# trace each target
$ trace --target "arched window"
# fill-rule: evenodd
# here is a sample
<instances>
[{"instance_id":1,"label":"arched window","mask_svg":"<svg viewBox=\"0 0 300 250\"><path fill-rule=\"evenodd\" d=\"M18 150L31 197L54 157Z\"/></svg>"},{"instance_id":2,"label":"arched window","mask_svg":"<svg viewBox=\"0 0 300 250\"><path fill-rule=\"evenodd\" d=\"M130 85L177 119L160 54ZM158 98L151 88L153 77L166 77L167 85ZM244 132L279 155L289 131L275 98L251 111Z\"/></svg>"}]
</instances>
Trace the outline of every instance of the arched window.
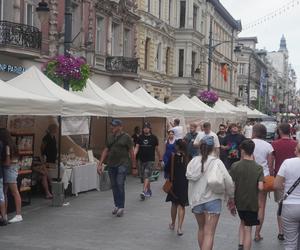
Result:
<instances>
[{"instance_id":1,"label":"arched window","mask_svg":"<svg viewBox=\"0 0 300 250\"><path fill-rule=\"evenodd\" d=\"M157 68L158 71L161 71L162 60L161 59L161 44L160 42L157 46L157 52L156 56Z\"/></svg>"},{"instance_id":2,"label":"arched window","mask_svg":"<svg viewBox=\"0 0 300 250\"><path fill-rule=\"evenodd\" d=\"M170 65L169 67L170 63L170 47L167 47L166 52L166 56L165 71L166 75L167 75L170 73L169 70Z\"/></svg>"},{"instance_id":3,"label":"arched window","mask_svg":"<svg viewBox=\"0 0 300 250\"><path fill-rule=\"evenodd\" d=\"M148 68L149 66L149 59L150 43L151 39L147 37L145 43L145 58L144 65L144 69L146 70L150 69Z\"/></svg>"}]
</instances>

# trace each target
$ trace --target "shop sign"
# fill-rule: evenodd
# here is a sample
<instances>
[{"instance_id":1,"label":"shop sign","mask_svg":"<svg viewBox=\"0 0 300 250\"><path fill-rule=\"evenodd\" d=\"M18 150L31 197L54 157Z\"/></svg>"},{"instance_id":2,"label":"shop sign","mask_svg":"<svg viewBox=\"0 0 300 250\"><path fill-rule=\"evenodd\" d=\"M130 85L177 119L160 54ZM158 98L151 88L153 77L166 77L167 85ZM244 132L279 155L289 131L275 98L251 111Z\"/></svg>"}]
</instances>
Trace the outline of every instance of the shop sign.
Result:
<instances>
[{"instance_id":1,"label":"shop sign","mask_svg":"<svg viewBox=\"0 0 300 250\"><path fill-rule=\"evenodd\" d=\"M250 89L250 100L253 101L257 100L257 90L255 89Z\"/></svg>"},{"instance_id":2,"label":"shop sign","mask_svg":"<svg viewBox=\"0 0 300 250\"><path fill-rule=\"evenodd\" d=\"M1 64L0 62L0 71L12 73L19 74L23 74L21 73L25 72L25 68L21 66L12 65L8 64Z\"/></svg>"}]
</instances>

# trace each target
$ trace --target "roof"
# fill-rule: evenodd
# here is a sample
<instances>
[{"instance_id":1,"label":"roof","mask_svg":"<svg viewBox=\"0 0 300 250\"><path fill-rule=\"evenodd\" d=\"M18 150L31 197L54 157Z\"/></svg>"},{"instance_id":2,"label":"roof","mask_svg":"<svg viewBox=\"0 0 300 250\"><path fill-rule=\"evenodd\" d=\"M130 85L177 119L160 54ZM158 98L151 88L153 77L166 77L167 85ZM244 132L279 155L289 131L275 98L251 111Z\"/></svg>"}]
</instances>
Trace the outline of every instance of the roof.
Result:
<instances>
[{"instance_id":1,"label":"roof","mask_svg":"<svg viewBox=\"0 0 300 250\"><path fill-rule=\"evenodd\" d=\"M243 30L242 29L242 25L240 20L237 20L232 17L232 16L221 3L219 0L207 0L207 2L209 2L213 5L215 9L225 20L230 25L235 29L239 31Z\"/></svg>"}]
</instances>

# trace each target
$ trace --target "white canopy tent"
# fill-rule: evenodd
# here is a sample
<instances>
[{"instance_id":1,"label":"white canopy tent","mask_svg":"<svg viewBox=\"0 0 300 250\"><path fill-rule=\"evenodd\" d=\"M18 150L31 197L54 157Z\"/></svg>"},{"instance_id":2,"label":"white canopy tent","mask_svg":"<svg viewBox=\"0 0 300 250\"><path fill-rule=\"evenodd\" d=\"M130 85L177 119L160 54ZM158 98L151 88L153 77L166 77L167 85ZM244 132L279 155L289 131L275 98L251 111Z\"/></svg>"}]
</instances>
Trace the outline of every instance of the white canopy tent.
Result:
<instances>
[{"instance_id":1,"label":"white canopy tent","mask_svg":"<svg viewBox=\"0 0 300 250\"><path fill-rule=\"evenodd\" d=\"M105 92L114 97L122 101L138 107L143 108L144 113L144 117L164 117L166 116L165 111L164 109L160 108L153 104L144 102L144 101L130 92L122 86L119 82L115 82L115 83L106 89L105 88Z\"/></svg>"},{"instance_id":2,"label":"white canopy tent","mask_svg":"<svg viewBox=\"0 0 300 250\"><path fill-rule=\"evenodd\" d=\"M240 108L240 109L245 111L247 114L247 116L248 118L257 119L262 117L262 115L256 112L248 107L244 105L239 105L238 108Z\"/></svg>"},{"instance_id":3,"label":"white canopy tent","mask_svg":"<svg viewBox=\"0 0 300 250\"><path fill-rule=\"evenodd\" d=\"M247 113L244 111L233 105L229 102L227 100L223 100L219 99L223 104L226 108L227 106L229 110L237 114L237 122L245 122L247 119Z\"/></svg>"},{"instance_id":4,"label":"white canopy tent","mask_svg":"<svg viewBox=\"0 0 300 250\"><path fill-rule=\"evenodd\" d=\"M48 78L37 68L38 67L33 66L26 71L12 80L8 81L9 84L19 89L26 91L45 97L54 99L60 101L62 105L62 109L61 116L108 116L108 109L106 103L104 102L90 100L76 95L70 92L65 90L57 85Z\"/></svg>"},{"instance_id":5,"label":"white canopy tent","mask_svg":"<svg viewBox=\"0 0 300 250\"><path fill-rule=\"evenodd\" d=\"M55 99L40 96L21 90L10 85L0 80L0 115L40 115L38 116L47 115L59 115L61 112L61 105L59 101Z\"/></svg>"},{"instance_id":6,"label":"white canopy tent","mask_svg":"<svg viewBox=\"0 0 300 250\"><path fill-rule=\"evenodd\" d=\"M261 118L266 117L267 117L267 115L263 113L256 109L253 110L256 114L261 115Z\"/></svg>"},{"instance_id":7,"label":"white canopy tent","mask_svg":"<svg viewBox=\"0 0 300 250\"><path fill-rule=\"evenodd\" d=\"M220 100L220 97L219 99L215 104L213 108L217 111L222 113L226 114L226 119L227 119L231 122L236 122L238 119L238 114L235 113L237 112L232 112L228 107L224 105L222 100Z\"/></svg>"},{"instance_id":8,"label":"white canopy tent","mask_svg":"<svg viewBox=\"0 0 300 250\"><path fill-rule=\"evenodd\" d=\"M148 105L154 105L163 110L165 110L165 113L167 117L174 117L183 116L183 111L182 109L178 109L164 103L163 103L156 99L148 93L146 91L144 88L140 87L140 88L136 90L133 92L131 93L133 94L142 100Z\"/></svg>"},{"instance_id":9,"label":"white canopy tent","mask_svg":"<svg viewBox=\"0 0 300 250\"><path fill-rule=\"evenodd\" d=\"M74 93L77 95L90 99L97 101L106 103L108 107L109 116L114 117L142 117L144 116L144 112L143 108L139 105L136 105L124 102L110 95L103 90L93 82L89 79L87 81L86 87L81 91L75 91Z\"/></svg>"}]
</instances>

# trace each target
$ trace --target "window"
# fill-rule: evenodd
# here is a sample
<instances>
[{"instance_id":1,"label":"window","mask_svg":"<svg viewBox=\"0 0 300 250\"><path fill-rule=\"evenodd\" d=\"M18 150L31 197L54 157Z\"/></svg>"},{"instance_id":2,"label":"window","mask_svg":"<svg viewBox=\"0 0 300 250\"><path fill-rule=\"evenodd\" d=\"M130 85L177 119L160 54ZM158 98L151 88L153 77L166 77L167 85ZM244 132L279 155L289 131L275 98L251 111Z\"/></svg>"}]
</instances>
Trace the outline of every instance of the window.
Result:
<instances>
[{"instance_id":1,"label":"window","mask_svg":"<svg viewBox=\"0 0 300 250\"><path fill-rule=\"evenodd\" d=\"M147 70L148 70L149 64L148 60L149 60L150 43L150 38L146 38L145 45L145 59L144 66L145 64L144 69Z\"/></svg>"},{"instance_id":2,"label":"window","mask_svg":"<svg viewBox=\"0 0 300 250\"><path fill-rule=\"evenodd\" d=\"M169 74L169 70L170 60L170 47L167 47L166 52L166 63L165 68L166 66L166 71L165 71L167 75Z\"/></svg>"},{"instance_id":3,"label":"window","mask_svg":"<svg viewBox=\"0 0 300 250\"><path fill-rule=\"evenodd\" d=\"M184 1L180 1L180 22L179 26L180 28L184 28L185 26L186 9L186 2Z\"/></svg>"},{"instance_id":4,"label":"window","mask_svg":"<svg viewBox=\"0 0 300 250\"><path fill-rule=\"evenodd\" d=\"M161 60L161 43L159 43L157 47L157 52L156 56L157 68L158 71L161 71L161 63L162 65Z\"/></svg>"},{"instance_id":5,"label":"window","mask_svg":"<svg viewBox=\"0 0 300 250\"><path fill-rule=\"evenodd\" d=\"M196 62L196 54L197 56L196 52L192 52L192 59L191 72L191 76L194 76L194 73L196 69L195 70Z\"/></svg>"},{"instance_id":6,"label":"window","mask_svg":"<svg viewBox=\"0 0 300 250\"><path fill-rule=\"evenodd\" d=\"M114 56L121 56L120 51L120 45L119 47L120 39L120 25L116 23L112 23L112 46L111 55Z\"/></svg>"},{"instance_id":7,"label":"window","mask_svg":"<svg viewBox=\"0 0 300 250\"><path fill-rule=\"evenodd\" d=\"M131 30L125 28L124 31L124 35L123 50L123 54L125 57L129 57L133 56L131 54Z\"/></svg>"},{"instance_id":8,"label":"window","mask_svg":"<svg viewBox=\"0 0 300 250\"><path fill-rule=\"evenodd\" d=\"M173 0L169 0L169 4L168 17L168 21L170 25L171 23L172 12L173 6Z\"/></svg>"},{"instance_id":9,"label":"window","mask_svg":"<svg viewBox=\"0 0 300 250\"><path fill-rule=\"evenodd\" d=\"M103 51L102 45L103 47L102 43L104 34L105 36L104 27L104 18L102 17L97 17L96 24L96 52L98 53L103 52Z\"/></svg>"},{"instance_id":10,"label":"window","mask_svg":"<svg viewBox=\"0 0 300 250\"><path fill-rule=\"evenodd\" d=\"M161 14L162 16L162 0L159 0L159 18L160 20L162 18Z\"/></svg>"},{"instance_id":11,"label":"window","mask_svg":"<svg viewBox=\"0 0 300 250\"><path fill-rule=\"evenodd\" d=\"M26 24L29 25L33 26L33 6L31 4L27 4L26 7Z\"/></svg>"},{"instance_id":12,"label":"window","mask_svg":"<svg viewBox=\"0 0 300 250\"><path fill-rule=\"evenodd\" d=\"M198 14L198 8L195 4L193 7L193 29L197 29Z\"/></svg>"},{"instance_id":13,"label":"window","mask_svg":"<svg viewBox=\"0 0 300 250\"><path fill-rule=\"evenodd\" d=\"M184 61L184 49L179 49L179 59L178 57L179 61L178 76L181 77L183 77Z\"/></svg>"},{"instance_id":14,"label":"window","mask_svg":"<svg viewBox=\"0 0 300 250\"><path fill-rule=\"evenodd\" d=\"M3 20L3 2L5 1L1 0L0 1L0 20Z\"/></svg>"},{"instance_id":15,"label":"window","mask_svg":"<svg viewBox=\"0 0 300 250\"><path fill-rule=\"evenodd\" d=\"M238 73L242 75L246 74L245 73L245 63L240 63L238 67Z\"/></svg>"},{"instance_id":16,"label":"window","mask_svg":"<svg viewBox=\"0 0 300 250\"><path fill-rule=\"evenodd\" d=\"M148 0L147 9L148 12L151 13L151 0Z\"/></svg>"}]
</instances>

